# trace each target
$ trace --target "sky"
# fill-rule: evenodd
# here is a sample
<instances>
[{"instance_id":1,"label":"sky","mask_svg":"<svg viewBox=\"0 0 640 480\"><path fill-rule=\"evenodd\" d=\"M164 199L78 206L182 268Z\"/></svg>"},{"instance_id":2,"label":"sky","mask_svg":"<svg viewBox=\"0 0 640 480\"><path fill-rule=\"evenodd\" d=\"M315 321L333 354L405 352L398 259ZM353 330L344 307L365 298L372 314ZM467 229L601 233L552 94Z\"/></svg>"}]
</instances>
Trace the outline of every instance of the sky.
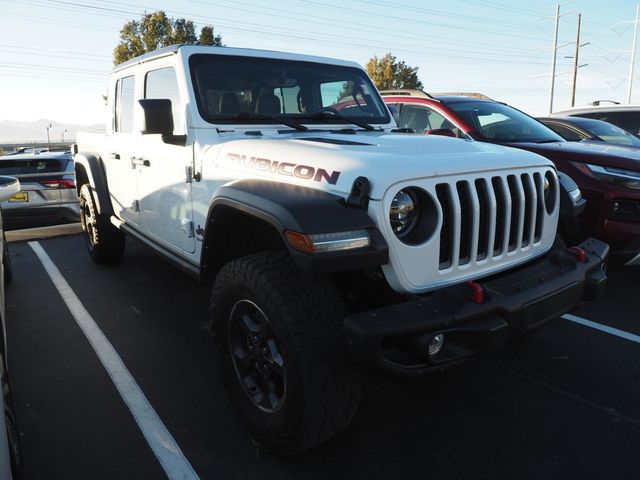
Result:
<instances>
[{"instance_id":1,"label":"sky","mask_svg":"<svg viewBox=\"0 0 640 480\"><path fill-rule=\"evenodd\" d=\"M139 18L142 13L163 9L169 16L193 19L198 27L212 24L227 46L265 49L326 56L352 60L364 65L372 55L381 56L388 52L410 65L419 67L419 76L427 92L459 91L483 93L534 115L548 114L555 3L542 0L511 2L507 0L462 0L407 2L391 0L281 0L274 2L255 0L131 0L0 0L0 120L29 121L45 118L55 123L94 124L104 122L104 103L101 96L106 93L113 50L118 42L120 29L126 21ZM587 64L578 70L576 106L598 99L626 101L636 7L636 0L575 0L561 4L559 31L556 79L554 111L570 107L573 59L578 13L582 13L581 44L579 64ZM638 51L638 65L635 70L632 103L640 103L640 55Z\"/></svg>"}]
</instances>

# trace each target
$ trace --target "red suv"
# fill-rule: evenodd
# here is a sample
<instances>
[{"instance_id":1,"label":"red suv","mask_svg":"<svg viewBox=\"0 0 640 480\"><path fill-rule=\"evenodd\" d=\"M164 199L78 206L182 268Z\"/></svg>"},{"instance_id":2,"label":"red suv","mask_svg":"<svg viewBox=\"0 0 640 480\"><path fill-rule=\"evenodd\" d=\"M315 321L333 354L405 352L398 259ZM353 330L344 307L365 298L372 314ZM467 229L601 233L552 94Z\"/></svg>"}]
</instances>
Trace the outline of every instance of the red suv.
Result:
<instances>
[{"instance_id":1,"label":"red suv","mask_svg":"<svg viewBox=\"0 0 640 480\"><path fill-rule=\"evenodd\" d=\"M546 157L555 163L559 170L575 180L588 202L585 211L580 218L583 236L593 235L611 244L612 254L628 265L640 265L640 153L620 147L581 144L567 141L535 119L512 107L479 94L467 94L463 96L437 95L433 96L421 91L382 91L381 95L392 111L400 128L410 129L418 133L443 135L499 144L531 151Z\"/></svg>"}]
</instances>

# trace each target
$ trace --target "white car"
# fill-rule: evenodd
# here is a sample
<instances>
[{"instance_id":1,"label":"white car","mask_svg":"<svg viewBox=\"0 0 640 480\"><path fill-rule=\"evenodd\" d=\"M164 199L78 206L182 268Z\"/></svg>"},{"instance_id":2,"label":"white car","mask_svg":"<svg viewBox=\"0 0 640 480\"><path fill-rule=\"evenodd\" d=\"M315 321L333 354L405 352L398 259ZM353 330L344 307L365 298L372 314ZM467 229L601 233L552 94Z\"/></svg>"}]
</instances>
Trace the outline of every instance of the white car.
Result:
<instances>
[{"instance_id":1,"label":"white car","mask_svg":"<svg viewBox=\"0 0 640 480\"><path fill-rule=\"evenodd\" d=\"M567 110L555 112L551 116L573 116L589 118L605 121L614 125L640 138L640 105L619 104L618 102L603 100L593 101L591 105L575 107Z\"/></svg>"},{"instance_id":2,"label":"white car","mask_svg":"<svg viewBox=\"0 0 640 480\"><path fill-rule=\"evenodd\" d=\"M256 441L277 453L297 453L332 437L350 422L359 404L363 366L403 376L423 375L504 345L507 339L530 331L598 296L606 280L601 268L609 247L593 239L570 251L555 240L561 202L571 201L559 184L553 163L535 154L479 142L401 134L370 78L360 65L348 61L268 51L174 45L116 66L111 77L107 135L79 134L74 156L83 228L90 257L100 263L113 263L123 256L126 235L137 239L203 282L212 282L211 319L222 378Z\"/></svg>"}]
</instances>

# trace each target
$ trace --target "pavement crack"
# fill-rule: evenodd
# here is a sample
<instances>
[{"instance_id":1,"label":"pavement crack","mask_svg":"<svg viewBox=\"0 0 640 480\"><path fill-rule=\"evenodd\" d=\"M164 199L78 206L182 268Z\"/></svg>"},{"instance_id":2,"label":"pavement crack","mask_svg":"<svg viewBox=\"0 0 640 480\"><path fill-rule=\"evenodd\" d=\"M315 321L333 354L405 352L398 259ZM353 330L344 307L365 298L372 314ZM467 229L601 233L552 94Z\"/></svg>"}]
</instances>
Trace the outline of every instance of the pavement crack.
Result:
<instances>
[{"instance_id":1,"label":"pavement crack","mask_svg":"<svg viewBox=\"0 0 640 480\"><path fill-rule=\"evenodd\" d=\"M640 420L631 417L627 415L615 408L601 405L579 395L575 393L568 391L549 382L531 375L519 371L494 357L490 357L492 362L507 372L524 380L541 385L554 392L585 405L603 412L613 417L617 420L634 426L640 428Z\"/></svg>"}]
</instances>

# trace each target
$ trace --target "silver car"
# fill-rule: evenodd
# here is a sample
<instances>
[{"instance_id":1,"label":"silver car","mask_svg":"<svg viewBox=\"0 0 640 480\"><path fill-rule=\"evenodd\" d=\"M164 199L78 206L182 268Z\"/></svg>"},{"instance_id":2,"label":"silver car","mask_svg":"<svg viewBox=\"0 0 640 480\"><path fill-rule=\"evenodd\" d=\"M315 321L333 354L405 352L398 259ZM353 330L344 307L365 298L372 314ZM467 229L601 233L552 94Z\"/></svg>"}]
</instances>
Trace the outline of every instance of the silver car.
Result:
<instances>
[{"instance_id":1,"label":"silver car","mask_svg":"<svg viewBox=\"0 0 640 480\"><path fill-rule=\"evenodd\" d=\"M25 222L35 223L62 220L77 220L79 216L79 208L75 182L74 165L70 151L28 150L0 157L0 175L8 175L19 179L21 186L21 190L7 200L0 203L6 223L15 224Z\"/></svg>"}]
</instances>

